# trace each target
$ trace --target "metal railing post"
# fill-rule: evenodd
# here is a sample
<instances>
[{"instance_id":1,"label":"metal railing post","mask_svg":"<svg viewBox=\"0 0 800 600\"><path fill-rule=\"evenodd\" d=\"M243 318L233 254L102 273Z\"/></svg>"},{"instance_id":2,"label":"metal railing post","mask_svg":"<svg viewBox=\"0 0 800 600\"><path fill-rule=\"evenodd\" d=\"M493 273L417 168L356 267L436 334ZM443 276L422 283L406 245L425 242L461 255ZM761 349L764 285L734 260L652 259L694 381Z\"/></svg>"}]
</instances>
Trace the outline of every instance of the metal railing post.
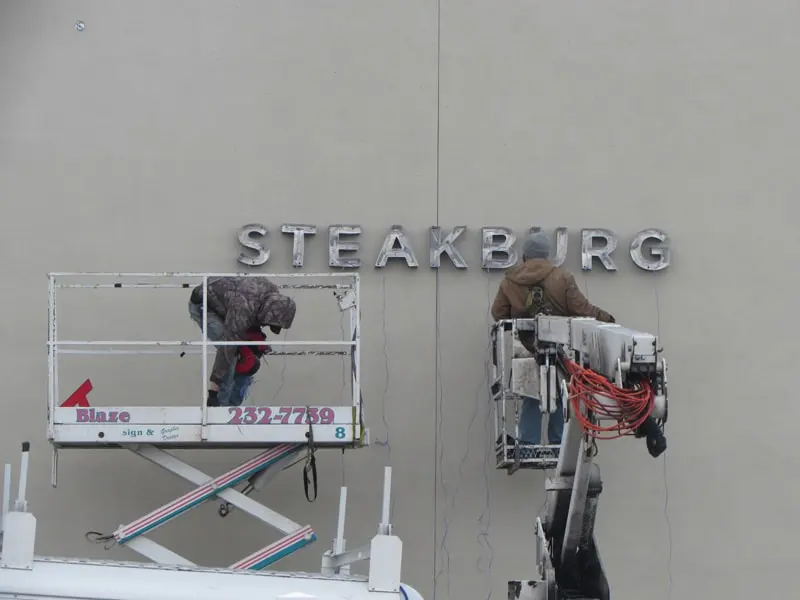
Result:
<instances>
[{"instance_id":1,"label":"metal railing post","mask_svg":"<svg viewBox=\"0 0 800 600\"><path fill-rule=\"evenodd\" d=\"M501 373L500 384L500 399L501 409L502 431L502 443L505 444L508 436L507 402L506 385L506 334L505 323L502 321L499 327L501 341L500 346L499 360L500 364L499 369Z\"/></svg>"},{"instance_id":2,"label":"metal railing post","mask_svg":"<svg viewBox=\"0 0 800 600\"><path fill-rule=\"evenodd\" d=\"M207 407L208 389L207 383L208 379L208 333L207 329L208 317L208 303L207 299L208 283L208 276L204 274L202 285L203 285L202 316L202 376L203 380L202 395L202 399L201 440L207 439L208 405Z\"/></svg>"},{"instance_id":3,"label":"metal railing post","mask_svg":"<svg viewBox=\"0 0 800 600\"><path fill-rule=\"evenodd\" d=\"M355 343L353 347L354 357L353 384L353 406L360 408L360 341L361 337L360 326L360 276L354 273L354 284L356 300L354 308L354 318L350 320L354 325L355 332L351 332L351 339L354 336L353 340Z\"/></svg>"},{"instance_id":4,"label":"metal railing post","mask_svg":"<svg viewBox=\"0 0 800 600\"><path fill-rule=\"evenodd\" d=\"M55 354L56 350L55 317L55 277L51 274L48 278L48 290L49 294L48 305L48 390L47 408L48 428L48 438L52 440L54 433L55 397L56 397L55 384Z\"/></svg>"}]
</instances>

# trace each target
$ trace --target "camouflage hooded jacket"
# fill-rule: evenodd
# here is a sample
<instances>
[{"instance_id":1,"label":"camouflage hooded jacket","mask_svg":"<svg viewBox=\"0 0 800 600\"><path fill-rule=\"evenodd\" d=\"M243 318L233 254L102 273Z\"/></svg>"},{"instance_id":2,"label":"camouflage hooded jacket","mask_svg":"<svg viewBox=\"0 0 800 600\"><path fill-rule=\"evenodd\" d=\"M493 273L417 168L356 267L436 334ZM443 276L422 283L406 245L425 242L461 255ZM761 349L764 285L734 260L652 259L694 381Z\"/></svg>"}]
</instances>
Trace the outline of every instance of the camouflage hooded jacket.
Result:
<instances>
[{"instance_id":1,"label":"camouflage hooded jacket","mask_svg":"<svg viewBox=\"0 0 800 600\"><path fill-rule=\"evenodd\" d=\"M258 277L223 277L208 281L208 309L219 316L223 321L223 333L220 341L241 341L245 339L245 333L249 328L268 326L276 328L287 329L291 327L296 313L296 305L293 299L280 293L279 288L267 279ZM211 381L220 385L236 362L238 346L220 346L217 350L215 361L210 376ZM202 303L202 284L193 290L193 297L199 296Z\"/></svg>"}]
</instances>

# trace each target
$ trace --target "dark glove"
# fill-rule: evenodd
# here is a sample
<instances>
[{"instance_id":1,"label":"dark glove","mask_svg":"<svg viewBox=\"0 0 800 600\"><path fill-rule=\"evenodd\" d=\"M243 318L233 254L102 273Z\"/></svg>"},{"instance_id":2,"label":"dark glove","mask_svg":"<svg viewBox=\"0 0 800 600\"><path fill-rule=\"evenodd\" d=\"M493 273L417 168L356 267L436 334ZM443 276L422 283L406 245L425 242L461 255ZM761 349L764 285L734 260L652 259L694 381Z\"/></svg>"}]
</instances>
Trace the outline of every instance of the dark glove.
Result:
<instances>
[{"instance_id":1,"label":"dark glove","mask_svg":"<svg viewBox=\"0 0 800 600\"><path fill-rule=\"evenodd\" d=\"M218 391L212 390L208 390L207 407L219 407L218 395Z\"/></svg>"},{"instance_id":2,"label":"dark glove","mask_svg":"<svg viewBox=\"0 0 800 600\"><path fill-rule=\"evenodd\" d=\"M649 434L646 439L646 445L651 456L655 458L661 455L667 448L667 444L665 436L660 431L650 436Z\"/></svg>"},{"instance_id":3,"label":"dark glove","mask_svg":"<svg viewBox=\"0 0 800 600\"><path fill-rule=\"evenodd\" d=\"M648 417L640 426L635 433L635 437L640 438L645 436L647 449L651 456L655 458L661 455L667 448L667 441L661 429L652 417Z\"/></svg>"}]
</instances>

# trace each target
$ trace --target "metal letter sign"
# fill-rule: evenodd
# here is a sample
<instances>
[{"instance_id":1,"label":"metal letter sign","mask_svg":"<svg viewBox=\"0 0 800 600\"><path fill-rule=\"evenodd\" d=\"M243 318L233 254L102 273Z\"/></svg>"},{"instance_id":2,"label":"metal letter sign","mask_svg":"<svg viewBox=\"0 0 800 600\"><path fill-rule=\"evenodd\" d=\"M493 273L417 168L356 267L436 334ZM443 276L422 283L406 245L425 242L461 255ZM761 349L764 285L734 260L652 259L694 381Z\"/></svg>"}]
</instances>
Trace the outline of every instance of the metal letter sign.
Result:
<instances>
[{"instance_id":1,"label":"metal letter sign","mask_svg":"<svg viewBox=\"0 0 800 600\"><path fill-rule=\"evenodd\" d=\"M260 266L267 262L270 253L268 249L265 249L262 243L251 238L252 233L262 237L267 235L267 228L259 224L247 224L239 231L238 239L241 245L245 247L256 251L257 255L255 257L249 256L241 252L238 259L240 263L250 266Z\"/></svg>"},{"instance_id":2,"label":"metal letter sign","mask_svg":"<svg viewBox=\"0 0 800 600\"><path fill-rule=\"evenodd\" d=\"M435 226L430 228L430 253L429 264L431 268L440 268L440 257L443 252L448 255L456 268L463 269L469 268L463 257L455 246L456 239L466 230L466 226L457 226L446 237L442 238L442 227Z\"/></svg>"},{"instance_id":3,"label":"metal letter sign","mask_svg":"<svg viewBox=\"0 0 800 600\"><path fill-rule=\"evenodd\" d=\"M389 258L403 258L406 262L407 266L417 268L418 264L407 237L404 232L402 226L398 225L393 225L390 229L389 233L386 237L380 250L376 261L375 266L379 268L385 267L386 263Z\"/></svg>"},{"instance_id":4,"label":"metal letter sign","mask_svg":"<svg viewBox=\"0 0 800 600\"><path fill-rule=\"evenodd\" d=\"M481 227L480 265L483 270L504 270L517 263L521 255L516 247L520 241L509 227ZM649 228L637 232L631 239L628 253L634 265L643 270L653 272L668 269L671 261L670 249L666 244L667 234L660 229ZM589 271L598 263L607 271L618 271L613 257L618 245L617 236L607 228L585 228L580 231L580 265L583 270ZM328 262L330 267L340 269L359 269L363 263L358 255L362 244L355 240L363 233L360 225L330 225L328 229ZM468 269L468 263L456 244L468 228L462 224L447 232L442 227L434 226L429 229L429 267L437 269L441 267L443 254L456 269ZM376 255L375 268L384 268L390 259L400 259L410 268L417 268L419 264L410 240L402 225L391 225ZM253 267L265 264L270 259L270 252L261 239L267 236L268 230L266 226L254 223L243 226L238 233L238 240L241 246L256 253L240 253L237 260L241 264ZM317 235L317 225L285 223L281 225L281 232L292 236L292 267L299 268L304 266L306 238ZM563 226L553 229L551 259L556 266L562 266L566 262L569 241L568 228ZM543 230L539 226L527 229L526 234Z\"/></svg>"},{"instance_id":5,"label":"metal letter sign","mask_svg":"<svg viewBox=\"0 0 800 600\"><path fill-rule=\"evenodd\" d=\"M361 259L353 255L348 257L341 257L341 252L357 252L360 248L359 242L341 242L341 236L355 236L360 234L361 230L360 226L333 225L329 227L329 266L343 268L359 268Z\"/></svg>"},{"instance_id":6,"label":"metal letter sign","mask_svg":"<svg viewBox=\"0 0 800 600\"><path fill-rule=\"evenodd\" d=\"M610 256L616 248L617 243L614 234L610 231L606 229L584 229L582 232L581 253L583 270L592 270L592 258L598 258L605 268L609 271L616 271L617 268ZM594 240L600 240L602 245L598 248L594 247Z\"/></svg>"},{"instance_id":7,"label":"metal letter sign","mask_svg":"<svg viewBox=\"0 0 800 600\"><path fill-rule=\"evenodd\" d=\"M646 229L638 233L633 239L630 246L630 255L635 264L642 269L652 271L657 271L668 268L670 262L670 253L669 248L663 245L667 237L665 233L657 229ZM657 258L655 259L649 259L645 257L642 250L642 246L646 240L656 240L662 244L653 246L649 253Z\"/></svg>"},{"instance_id":8,"label":"metal letter sign","mask_svg":"<svg viewBox=\"0 0 800 600\"><path fill-rule=\"evenodd\" d=\"M286 234L293 234L293 242L292 261L293 267L302 267L304 263L305 239L305 235L315 235L317 231L316 225L309 225L283 224L280 230Z\"/></svg>"}]
</instances>

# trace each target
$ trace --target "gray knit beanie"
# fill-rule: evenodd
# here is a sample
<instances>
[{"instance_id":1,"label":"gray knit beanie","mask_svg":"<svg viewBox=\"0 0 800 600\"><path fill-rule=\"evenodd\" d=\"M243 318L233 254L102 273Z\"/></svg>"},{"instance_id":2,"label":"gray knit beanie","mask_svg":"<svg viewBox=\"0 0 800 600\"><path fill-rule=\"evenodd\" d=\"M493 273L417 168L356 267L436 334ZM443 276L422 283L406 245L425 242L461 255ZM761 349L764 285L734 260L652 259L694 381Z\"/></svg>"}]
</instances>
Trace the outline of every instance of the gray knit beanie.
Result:
<instances>
[{"instance_id":1,"label":"gray knit beanie","mask_svg":"<svg viewBox=\"0 0 800 600\"><path fill-rule=\"evenodd\" d=\"M523 260L532 259L548 259L550 255L551 244L548 235L542 232L536 232L525 240L522 250Z\"/></svg>"}]
</instances>

